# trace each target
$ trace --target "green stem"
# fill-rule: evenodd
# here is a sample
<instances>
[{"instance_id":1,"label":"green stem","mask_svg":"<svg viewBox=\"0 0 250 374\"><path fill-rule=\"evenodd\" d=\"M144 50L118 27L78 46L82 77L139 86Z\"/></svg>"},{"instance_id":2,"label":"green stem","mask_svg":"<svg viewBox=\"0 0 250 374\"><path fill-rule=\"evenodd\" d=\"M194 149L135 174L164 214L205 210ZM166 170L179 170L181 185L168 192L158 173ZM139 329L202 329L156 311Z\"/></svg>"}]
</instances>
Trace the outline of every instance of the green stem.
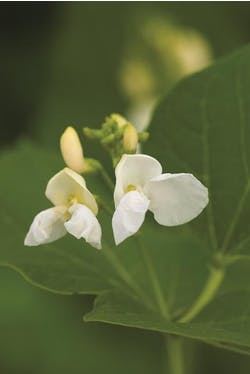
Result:
<instances>
[{"instance_id":1,"label":"green stem","mask_svg":"<svg viewBox=\"0 0 250 374\"><path fill-rule=\"evenodd\" d=\"M153 287L157 304L163 317L169 320L170 320L170 316L168 308L162 289L158 278L149 255L147 248L144 247L143 244L140 239L137 235L136 239L144 261L146 267Z\"/></svg>"},{"instance_id":2,"label":"green stem","mask_svg":"<svg viewBox=\"0 0 250 374\"><path fill-rule=\"evenodd\" d=\"M235 263L235 262L242 261L250 261L250 256L246 255L229 255L225 257L225 263L228 267L229 266Z\"/></svg>"},{"instance_id":3,"label":"green stem","mask_svg":"<svg viewBox=\"0 0 250 374\"><path fill-rule=\"evenodd\" d=\"M174 335L169 335L165 337L168 361L168 370L169 374L184 374L183 350L182 343L183 343L182 338L179 337Z\"/></svg>"},{"instance_id":4,"label":"green stem","mask_svg":"<svg viewBox=\"0 0 250 374\"><path fill-rule=\"evenodd\" d=\"M101 176L102 176L103 179L107 186L111 189L111 190L113 194L114 188L114 184L112 180L109 175L103 167L101 167L99 171Z\"/></svg>"},{"instance_id":5,"label":"green stem","mask_svg":"<svg viewBox=\"0 0 250 374\"><path fill-rule=\"evenodd\" d=\"M182 323L186 323L191 321L194 317L198 315L200 312L214 297L224 278L225 272L226 271L222 268L211 268L209 277L204 287L196 301L194 303L188 311L178 322Z\"/></svg>"},{"instance_id":6,"label":"green stem","mask_svg":"<svg viewBox=\"0 0 250 374\"><path fill-rule=\"evenodd\" d=\"M112 207L111 209L99 196L96 196L96 199L99 206L101 208L110 216L112 217L113 213Z\"/></svg>"}]
</instances>

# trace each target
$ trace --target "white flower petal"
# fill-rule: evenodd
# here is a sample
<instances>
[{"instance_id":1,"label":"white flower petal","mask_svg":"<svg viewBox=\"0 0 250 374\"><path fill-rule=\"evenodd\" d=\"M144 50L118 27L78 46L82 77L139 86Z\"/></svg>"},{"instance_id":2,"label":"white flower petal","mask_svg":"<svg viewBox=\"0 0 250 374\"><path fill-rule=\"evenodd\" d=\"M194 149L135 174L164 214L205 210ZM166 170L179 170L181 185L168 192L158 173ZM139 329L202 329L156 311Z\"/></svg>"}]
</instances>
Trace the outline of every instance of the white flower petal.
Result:
<instances>
[{"instance_id":1,"label":"white flower petal","mask_svg":"<svg viewBox=\"0 0 250 374\"><path fill-rule=\"evenodd\" d=\"M77 239L84 238L89 244L98 249L101 249L101 236L102 234L101 227L97 219L90 209L84 205L80 204L75 204L68 210L72 215L71 219L67 221L64 225L68 232L77 238Z\"/></svg>"},{"instance_id":2,"label":"white flower petal","mask_svg":"<svg viewBox=\"0 0 250 374\"><path fill-rule=\"evenodd\" d=\"M182 173L178 174L174 174L166 173L168 174L163 174L151 180L145 187L145 192L150 201L149 209L154 213L154 217L158 223L167 226L173 226L183 224L193 219L201 213L208 203L208 190L202 183L191 174Z\"/></svg>"},{"instance_id":3,"label":"white flower petal","mask_svg":"<svg viewBox=\"0 0 250 374\"><path fill-rule=\"evenodd\" d=\"M97 214L98 208L94 197L88 189L87 189L85 181L83 177L72 170L68 168L64 168L54 176L49 181L45 192L46 196L55 206L60 205L67 205L70 201L70 199L76 199L78 203L83 204L87 206L92 210L94 214Z\"/></svg>"},{"instance_id":4,"label":"white flower petal","mask_svg":"<svg viewBox=\"0 0 250 374\"><path fill-rule=\"evenodd\" d=\"M64 226L65 215L67 210L67 208L63 206L55 207L43 211L36 215L30 227L25 239L24 244L27 246L36 246L38 245L52 242L62 237L66 234L66 230Z\"/></svg>"},{"instance_id":5,"label":"white flower petal","mask_svg":"<svg viewBox=\"0 0 250 374\"><path fill-rule=\"evenodd\" d=\"M137 232L141 226L145 218L145 214L148 208L149 204L149 200L141 193L137 191L132 191L125 194L122 198L114 213L112 220L112 224L115 242L117 245L123 241L130 236Z\"/></svg>"},{"instance_id":6,"label":"white flower petal","mask_svg":"<svg viewBox=\"0 0 250 374\"><path fill-rule=\"evenodd\" d=\"M116 207L123 195L127 192L126 188L131 185L136 186L143 188L146 182L159 175L162 173L162 169L161 165L157 160L150 156L142 154L126 155L125 153L122 157L117 166L115 171L116 177L116 184L114 194L115 205Z\"/></svg>"}]
</instances>

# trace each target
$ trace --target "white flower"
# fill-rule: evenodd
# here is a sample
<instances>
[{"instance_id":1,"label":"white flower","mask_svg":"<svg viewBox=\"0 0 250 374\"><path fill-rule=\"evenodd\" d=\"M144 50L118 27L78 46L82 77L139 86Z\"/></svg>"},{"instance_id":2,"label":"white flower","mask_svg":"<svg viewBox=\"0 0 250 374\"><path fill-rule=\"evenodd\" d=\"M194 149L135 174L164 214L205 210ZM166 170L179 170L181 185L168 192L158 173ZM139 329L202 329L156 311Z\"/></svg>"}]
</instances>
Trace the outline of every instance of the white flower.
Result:
<instances>
[{"instance_id":1,"label":"white flower","mask_svg":"<svg viewBox=\"0 0 250 374\"><path fill-rule=\"evenodd\" d=\"M116 184L114 194L115 205L116 209L113 216L112 225L116 244L120 243L138 231L142 224L147 210L153 212L155 220L160 224L166 226L173 226L183 224L193 219L198 216L208 203L208 191L206 187L191 174L184 173L174 174L167 173L162 175L162 168L159 162L155 159L147 155L138 154L132 155L123 155L115 170L116 178Z\"/></svg>"},{"instance_id":2,"label":"white flower","mask_svg":"<svg viewBox=\"0 0 250 374\"><path fill-rule=\"evenodd\" d=\"M62 237L68 232L79 239L84 238L89 244L98 249L101 249L101 228L96 216L98 211L98 207L94 197L87 188L84 178L69 168L65 168L49 180L45 193L46 197L56 206L43 211L36 215L25 238L24 244L28 246L36 246L42 244L49 243Z\"/></svg>"}]
</instances>

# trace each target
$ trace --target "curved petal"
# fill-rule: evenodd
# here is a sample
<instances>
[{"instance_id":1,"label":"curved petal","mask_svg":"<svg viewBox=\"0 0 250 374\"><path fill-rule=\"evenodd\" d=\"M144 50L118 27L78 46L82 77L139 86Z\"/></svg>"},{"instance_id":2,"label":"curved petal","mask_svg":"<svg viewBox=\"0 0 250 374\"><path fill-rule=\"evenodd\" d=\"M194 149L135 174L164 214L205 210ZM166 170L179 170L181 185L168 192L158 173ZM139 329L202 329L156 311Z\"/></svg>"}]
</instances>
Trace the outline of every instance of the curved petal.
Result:
<instances>
[{"instance_id":1,"label":"curved petal","mask_svg":"<svg viewBox=\"0 0 250 374\"><path fill-rule=\"evenodd\" d=\"M117 205L122 197L127 191L128 186L137 186L142 189L146 182L159 175L162 173L162 169L161 165L157 160L150 156L142 154L126 155L125 153L117 165L115 170L116 180L116 184L114 194L115 205Z\"/></svg>"},{"instance_id":2,"label":"curved petal","mask_svg":"<svg viewBox=\"0 0 250 374\"><path fill-rule=\"evenodd\" d=\"M191 174L182 173L178 174L171 174L167 173L153 179L144 187L147 195L150 200L150 204L149 209L154 213L154 217L158 223L167 226L173 226L183 224L193 219L201 213L208 203L208 190L202 183Z\"/></svg>"},{"instance_id":3,"label":"curved petal","mask_svg":"<svg viewBox=\"0 0 250 374\"><path fill-rule=\"evenodd\" d=\"M118 245L127 238L137 232L141 226L145 218L145 215L149 205L149 200L141 193L137 191L132 191L125 194L122 198L114 213L112 220L112 224L115 242Z\"/></svg>"},{"instance_id":4,"label":"curved petal","mask_svg":"<svg viewBox=\"0 0 250 374\"><path fill-rule=\"evenodd\" d=\"M84 205L79 204L75 204L68 210L72 215L71 219L67 221L64 225L67 231L78 239L83 238L85 239L87 243L98 249L101 249L101 236L102 234L101 227L97 219L90 209Z\"/></svg>"},{"instance_id":5,"label":"curved petal","mask_svg":"<svg viewBox=\"0 0 250 374\"><path fill-rule=\"evenodd\" d=\"M87 206L92 210L95 215L98 211L98 207L94 197L88 189L87 189L85 181L83 177L69 168L65 168L52 177L48 183L45 193L46 196L55 206L60 205L66 205L70 203L70 200L76 199L78 203L83 204Z\"/></svg>"},{"instance_id":6,"label":"curved petal","mask_svg":"<svg viewBox=\"0 0 250 374\"><path fill-rule=\"evenodd\" d=\"M66 234L66 229L65 231L64 223L66 215L67 208L63 206L58 207L54 207L43 211L36 215L33 221L25 238L24 244L27 246L36 246L38 245L52 242L62 237Z\"/></svg>"}]
</instances>

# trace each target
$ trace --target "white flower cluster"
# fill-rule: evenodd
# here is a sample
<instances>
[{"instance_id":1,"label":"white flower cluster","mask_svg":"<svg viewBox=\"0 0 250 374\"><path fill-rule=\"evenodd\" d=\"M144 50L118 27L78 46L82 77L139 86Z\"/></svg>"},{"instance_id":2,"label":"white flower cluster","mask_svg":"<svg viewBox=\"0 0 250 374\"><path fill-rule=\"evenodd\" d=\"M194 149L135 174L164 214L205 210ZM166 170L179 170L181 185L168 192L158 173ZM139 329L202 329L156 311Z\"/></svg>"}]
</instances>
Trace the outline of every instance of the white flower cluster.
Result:
<instances>
[{"instance_id":1,"label":"white flower cluster","mask_svg":"<svg viewBox=\"0 0 250 374\"><path fill-rule=\"evenodd\" d=\"M112 219L112 225L115 243L119 244L137 232L143 224L147 210L152 212L156 221L160 224L166 226L174 226L186 223L198 216L208 203L208 190L196 177L188 173L180 173L176 174L166 173L162 174L162 166L155 158L144 154L124 154L118 163L115 169L116 182L114 192L115 210ZM51 201L54 207L45 210L36 215L25 238L25 246L35 246L51 242L63 237L67 232L79 239L84 238L90 245L101 250L101 242L102 230L97 218L98 208L95 198L89 190L83 177L71 168L66 167L49 180L45 193L46 197ZM76 165L77 153L81 156L80 162L83 169L83 153L75 149L69 163L65 160L69 157L64 157L65 161L69 166ZM79 140L75 138L74 143L79 147ZM72 128L70 128L70 142L72 142ZM66 148L68 154L68 144ZM80 169L76 166L75 170Z\"/></svg>"}]
</instances>

